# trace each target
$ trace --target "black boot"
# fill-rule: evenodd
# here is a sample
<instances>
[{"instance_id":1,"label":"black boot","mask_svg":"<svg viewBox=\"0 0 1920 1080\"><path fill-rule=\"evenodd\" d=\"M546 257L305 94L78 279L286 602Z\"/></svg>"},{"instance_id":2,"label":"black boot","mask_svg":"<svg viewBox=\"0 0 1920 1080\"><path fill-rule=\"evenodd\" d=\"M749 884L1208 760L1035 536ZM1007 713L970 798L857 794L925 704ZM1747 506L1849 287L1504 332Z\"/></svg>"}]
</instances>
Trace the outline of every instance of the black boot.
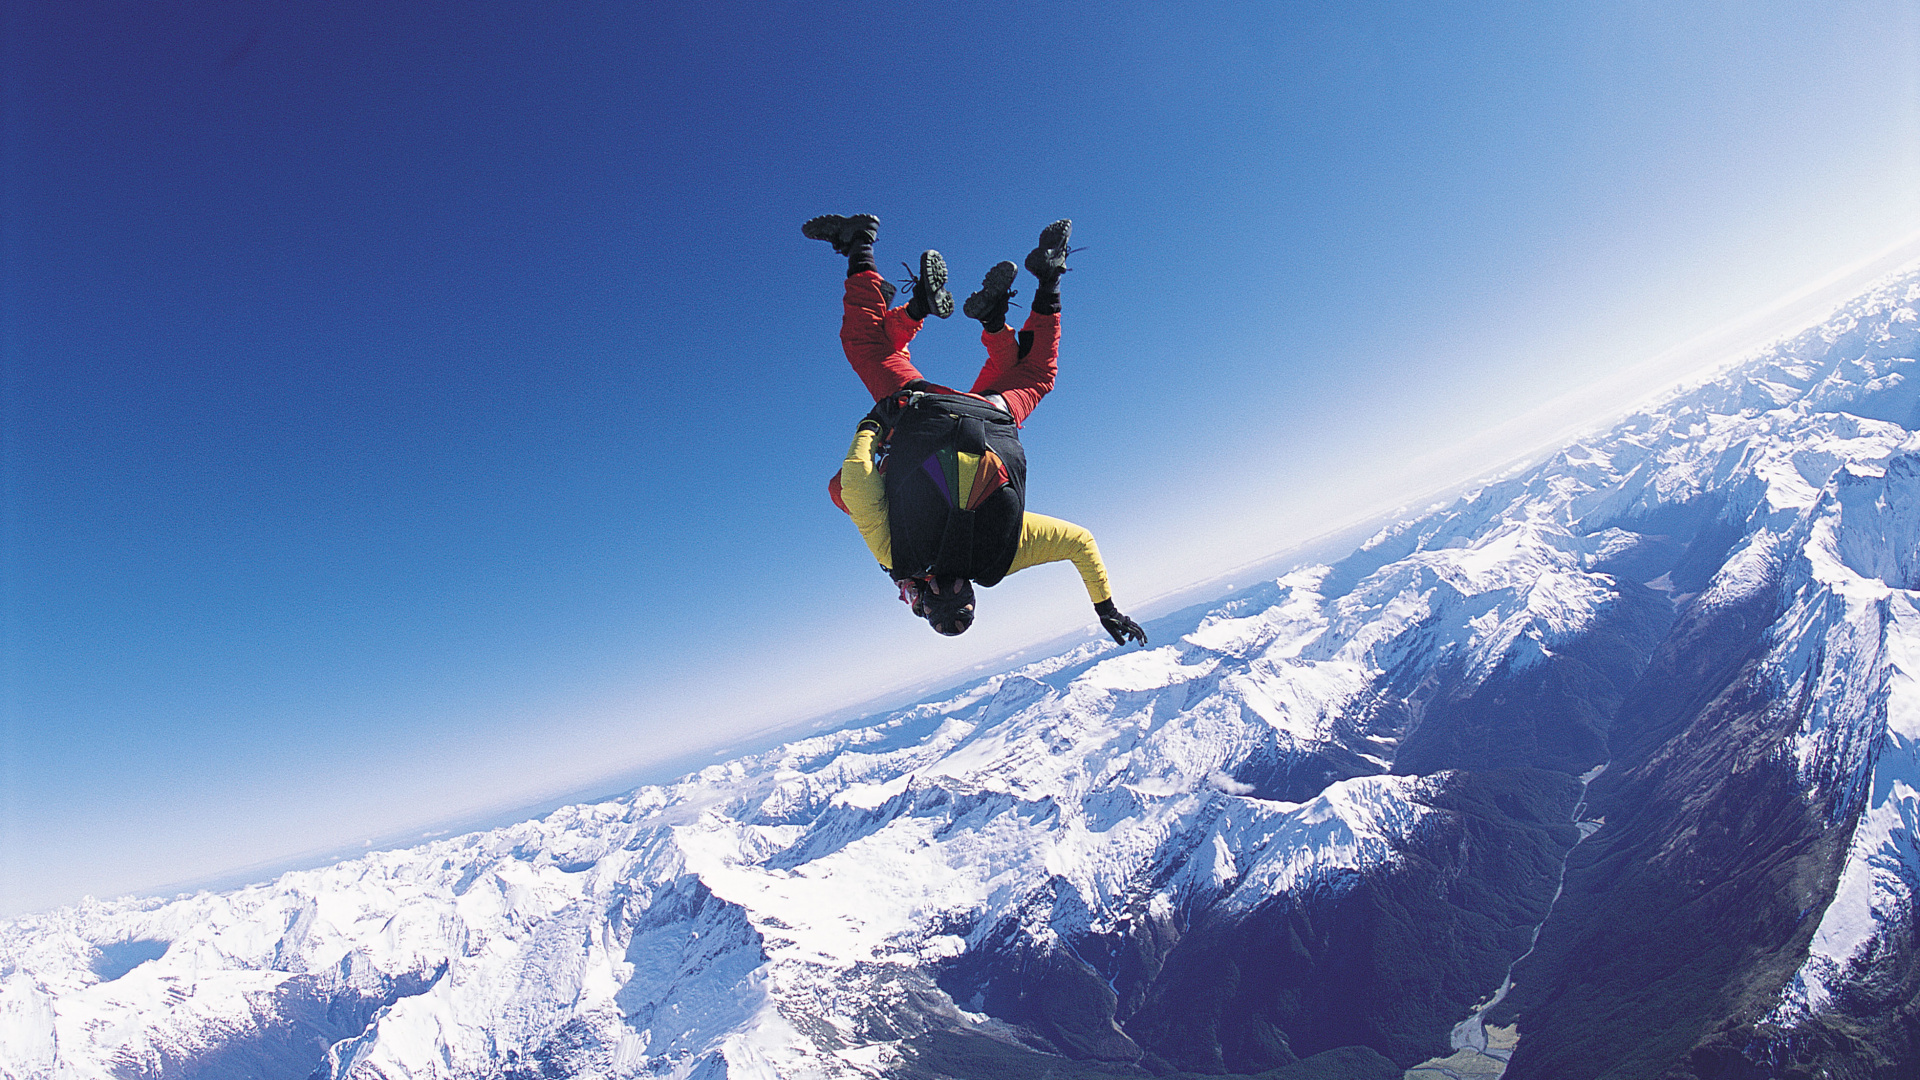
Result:
<instances>
[{"instance_id":1,"label":"black boot","mask_svg":"<svg viewBox=\"0 0 1920 1080\"><path fill-rule=\"evenodd\" d=\"M867 271L877 272L872 247L877 238L878 218L869 214L848 215L824 215L813 218L803 223L802 232L806 238L829 242L837 253L847 256L849 260L848 276Z\"/></svg>"},{"instance_id":2,"label":"black boot","mask_svg":"<svg viewBox=\"0 0 1920 1080\"><path fill-rule=\"evenodd\" d=\"M906 307L907 317L923 321L930 313L944 319L953 314L954 306L952 295L945 287L948 277L946 265L938 250L929 250L922 253L919 276L915 276L909 268L907 280L914 292Z\"/></svg>"},{"instance_id":3,"label":"black boot","mask_svg":"<svg viewBox=\"0 0 1920 1080\"><path fill-rule=\"evenodd\" d=\"M1072 223L1067 219L1061 219L1047 226L1040 235L1038 246L1026 257L1025 266L1038 280L1031 307L1032 312L1039 314L1058 314L1060 310L1058 284L1059 277L1069 269L1065 260L1072 250L1068 246Z\"/></svg>"},{"instance_id":4,"label":"black boot","mask_svg":"<svg viewBox=\"0 0 1920 1080\"><path fill-rule=\"evenodd\" d=\"M1018 267L1010 261L1003 261L990 268L983 279L981 289L970 295L962 308L966 316L980 321L987 332L994 332L1005 329L1009 302L1016 293L1010 288L1018 273Z\"/></svg>"}]
</instances>

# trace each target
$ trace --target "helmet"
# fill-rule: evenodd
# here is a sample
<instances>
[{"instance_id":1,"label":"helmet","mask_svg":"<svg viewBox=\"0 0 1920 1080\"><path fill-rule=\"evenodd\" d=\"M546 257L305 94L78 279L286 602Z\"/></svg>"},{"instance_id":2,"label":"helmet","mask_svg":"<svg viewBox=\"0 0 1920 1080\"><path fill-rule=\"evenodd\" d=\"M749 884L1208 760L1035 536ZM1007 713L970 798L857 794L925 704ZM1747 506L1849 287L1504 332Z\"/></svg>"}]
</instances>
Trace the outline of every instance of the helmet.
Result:
<instances>
[{"instance_id":1,"label":"helmet","mask_svg":"<svg viewBox=\"0 0 1920 1080\"><path fill-rule=\"evenodd\" d=\"M971 581L965 578L935 578L930 576L902 581L902 599L908 602L915 614L925 618L933 629L946 636L958 636L969 628L974 618L975 608L974 590Z\"/></svg>"}]
</instances>

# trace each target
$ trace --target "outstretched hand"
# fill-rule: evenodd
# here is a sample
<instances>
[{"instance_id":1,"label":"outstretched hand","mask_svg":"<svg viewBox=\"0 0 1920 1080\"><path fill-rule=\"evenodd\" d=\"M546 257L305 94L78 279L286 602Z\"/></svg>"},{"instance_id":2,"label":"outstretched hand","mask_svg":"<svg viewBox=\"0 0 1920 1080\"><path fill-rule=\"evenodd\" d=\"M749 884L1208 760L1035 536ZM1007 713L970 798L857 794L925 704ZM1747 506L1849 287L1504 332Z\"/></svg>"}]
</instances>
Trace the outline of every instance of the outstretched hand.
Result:
<instances>
[{"instance_id":1,"label":"outstretched hand","mask_svg":"<svg viewBox=\"0 0 1920 1080\"><path fill-rule=\"evenodd\" d=\"M1144 645L1148 642L1147 635L1138 623L1120 612L1110 598L1093 605L1102 626L1113 638L1117 644L1124 646L1130 639Z\"/></svg>"}]
</instances>

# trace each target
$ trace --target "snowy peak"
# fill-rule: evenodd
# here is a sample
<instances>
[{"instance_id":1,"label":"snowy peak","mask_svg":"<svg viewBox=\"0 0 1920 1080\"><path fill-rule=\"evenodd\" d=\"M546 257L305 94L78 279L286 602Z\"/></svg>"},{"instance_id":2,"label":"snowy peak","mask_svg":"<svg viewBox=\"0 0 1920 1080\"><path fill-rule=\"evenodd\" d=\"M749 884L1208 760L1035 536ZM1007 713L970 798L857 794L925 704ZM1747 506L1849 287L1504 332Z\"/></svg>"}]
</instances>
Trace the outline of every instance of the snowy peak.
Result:
<instances>
[{"instance_id":1,"label":"snowy peak","mask_svg":"<svg viewBox=\"0 0 1920 1080\"><path fill-rule=\"evenodd\" d=\"M1518 1076L1599 1076L1595 1045L1662 1047L1642 1073L1742 1061L1765 1076L1776 1047L1847 1028L1894 1041L1857 1002L1891 1003L1910 972L1920 784L1919 446L1913 361L1920 274L1888 280L1822 325L1613 428L1378 533L1344 560L1295 572L1155 627L1155 649L1090 643L882 718L521 825L368 856L228 893L86 904L0 924L0 1077L717 1077L1037 1076L1077 1059L1112 1069L1254 1074L1292 1063L1330 1075L1394 1075L1430 1059Z\"/></svg>"}]
</instances>

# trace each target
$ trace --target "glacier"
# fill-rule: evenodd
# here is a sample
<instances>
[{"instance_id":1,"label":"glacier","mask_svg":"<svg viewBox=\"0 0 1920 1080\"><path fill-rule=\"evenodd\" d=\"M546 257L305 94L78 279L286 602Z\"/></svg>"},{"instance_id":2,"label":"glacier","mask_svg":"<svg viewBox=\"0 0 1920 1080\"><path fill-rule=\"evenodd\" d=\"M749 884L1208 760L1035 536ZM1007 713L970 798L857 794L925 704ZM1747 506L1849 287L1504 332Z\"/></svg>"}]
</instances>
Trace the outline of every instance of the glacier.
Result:
<instances>
[{"instance_id":1,"label":"glacier","mask_svg":"<svg viewBox=\"0 0 1920 1080\"><path fill-rule=\"evenodd\" d=\"M881 717L538 820L366 856L228 892L93 902L0 922L0 1078L326 1077L330 1080L554 1076L716 1078L1146 1075L1429 1075L1592 1076L1798 1076L1846 1062L1862 1077L1920 1065L1902 1023L1916 1014L1915 893L1920 881L1920 381L1915 376L1920 270L1888 277L1825 321L1619 423L1382 528L1352 553L1148 624L1158 646L1130 651L1090 642Z\"/></svg>"}]
</instances>

